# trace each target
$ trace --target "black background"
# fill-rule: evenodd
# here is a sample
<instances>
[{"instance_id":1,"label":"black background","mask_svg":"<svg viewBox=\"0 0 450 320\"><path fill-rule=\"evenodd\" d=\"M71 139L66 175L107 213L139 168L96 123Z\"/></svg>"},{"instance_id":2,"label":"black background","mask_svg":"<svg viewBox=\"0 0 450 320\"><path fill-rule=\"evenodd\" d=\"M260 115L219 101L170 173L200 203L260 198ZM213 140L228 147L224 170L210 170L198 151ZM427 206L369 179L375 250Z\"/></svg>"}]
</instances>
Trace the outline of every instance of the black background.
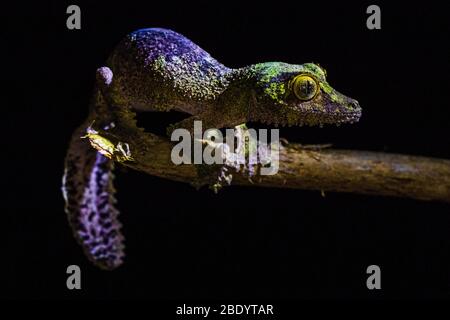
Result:
<instances>
[{"instance_id":1,"label":"black background","mask_svg":"<svg viewBox=\"0 0 450 320\"><path fill-rule=\"evenodd\" d=\"M145 27L165 27L184 34L230 68L265 61L282 61L291 63L318 62L327 69L329 83L339 91L360 101L364 115L358 124L335 127L281 129L281 135L296 143L333 143L336 148L394 152L450 159L449 138L449 22L444 6L430 3L415 5L409 2L390 4L377 2L382 10L382 29L371 31L366 28L366 9L372 2L352 4L300 1L238 2L185 2L157 1L86 4L78 2L82 13L82 30L69 31L66 27L68 1L22 5L2 8L2 47L5 88L13 96L2 107L5 112L2 138L4 187L1 204L2 265L1 298L125 298L197 300L265 299L269 302L284 299L324 298L450 298L450 205L391 198L329 193L324 198L315 191L230 187L215 195L206 188L198 191L187 185L129 171L117 173L116 185L127 248L125 265L112 272L99 271L89 263L73 238L67 223L60 189L64 155L71 132L85 117L97 67L102 66L111 50L126 33ZM372 264L380 265L382 272L382 291L369 291L366 287L366 267ZM66 290L66 266L78 264L82 271L82 291ZM160 131L170 120L167 116L150 119L147 114L141 122Z\"/></svg>"}]
</instances>

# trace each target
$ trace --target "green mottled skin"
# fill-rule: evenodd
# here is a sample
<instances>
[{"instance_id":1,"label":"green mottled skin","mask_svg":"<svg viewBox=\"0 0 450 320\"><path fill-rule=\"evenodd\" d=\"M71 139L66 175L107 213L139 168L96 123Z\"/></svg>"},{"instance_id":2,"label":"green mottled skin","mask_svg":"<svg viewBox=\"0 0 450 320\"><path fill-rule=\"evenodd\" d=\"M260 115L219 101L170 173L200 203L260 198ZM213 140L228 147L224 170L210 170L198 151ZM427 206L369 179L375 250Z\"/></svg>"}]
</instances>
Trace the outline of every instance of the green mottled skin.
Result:
<instances>
[{"instance_id":1,"label":"green mottled skin","mask_svg":"<svg viewBox=\"0 0 450 320\"><path fill-rule=\"evenodd\" d=\"M325 71L317 65L310 63L295 65L279 62L261 63L237 69L232 69L225 67L196 45L181 35L169 30L161 29L141 29L127 36L117 47L108 60L107 67L100 68L97 73L98 82L105 99L112 106L139 111L163 111L176 110L188 113L193 116L172 126L169 132L175 128L183 128L192 129L193 120L203 120L203 128L214 128L233 127L251 120L278 125L310 125L335 124L358 121L362 110L356 101L337 92L327 83ZM300 101L293 93L288 82L300 73L314 77L320 85L320 92L310 101Z\"/></svg>"}]
</instances>

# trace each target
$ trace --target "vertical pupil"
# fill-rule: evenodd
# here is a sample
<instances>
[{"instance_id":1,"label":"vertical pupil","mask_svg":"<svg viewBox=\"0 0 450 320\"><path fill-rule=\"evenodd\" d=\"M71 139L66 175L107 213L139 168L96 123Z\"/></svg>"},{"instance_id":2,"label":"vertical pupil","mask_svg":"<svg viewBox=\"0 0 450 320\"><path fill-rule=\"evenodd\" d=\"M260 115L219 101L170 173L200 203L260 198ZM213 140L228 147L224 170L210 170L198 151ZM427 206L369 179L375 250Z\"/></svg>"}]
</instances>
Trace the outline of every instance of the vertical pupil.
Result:
<instances>
[{"instance_id":1,"label":"vertical pupil","mask_svg":"<svg viewBox=\"0 0 450 320\"><path fill-rule=\"evenodd\" d=\"M294 88L295 95L300 99L303 100L308 100L312 99L315 95L317 91L318 87L318 85L312 77L304 76L299 76L299 77L295 79Z\"/></svg>"},{"instance_id":2,"label":"vertical pupil","mask_svg":"<svg viewBox=\"0 0 450 320\"><path fill-rule=\"evenodd\" d=\"M306 80L303 82L302 89L303 93L308 96L312 93L313 89L313 86L310 80Z\"/></svg>"}]
</instances>

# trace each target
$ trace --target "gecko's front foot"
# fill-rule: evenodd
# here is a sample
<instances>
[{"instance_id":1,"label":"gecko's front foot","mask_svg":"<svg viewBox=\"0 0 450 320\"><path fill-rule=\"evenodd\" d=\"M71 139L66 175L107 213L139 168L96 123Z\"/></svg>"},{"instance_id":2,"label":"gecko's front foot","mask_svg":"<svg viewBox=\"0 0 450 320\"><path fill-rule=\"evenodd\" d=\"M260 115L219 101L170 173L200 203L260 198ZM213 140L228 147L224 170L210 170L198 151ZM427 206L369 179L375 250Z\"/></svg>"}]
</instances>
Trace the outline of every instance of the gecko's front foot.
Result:
<instances>
[{"instance_id":1,"label":"gecko's front foot","mask_svg":"<svg viewBox=\"0 0 450 320\"><path fill-rule=\"evenodd\" d=\"M277 140L269 144L257 140L256 136L251 134L245 124L234 127L234 138L232 144L228 141L224 142L216 142L209 139L202 139L201 141L210 152L214 151L214 153L220 157L220 165L210 168L203 168L207 165L202 166L201 170L197 170L202 178L209 174L209 185L212 190L217 193L223 187L231 184L234 173L239 173L246 176L251 181L252 177L259 175L272 174L277 173L273 170L278 168L278 153L280 146ZM236 146L233 145L236 141Z\"/></svg>"}]
</instances>

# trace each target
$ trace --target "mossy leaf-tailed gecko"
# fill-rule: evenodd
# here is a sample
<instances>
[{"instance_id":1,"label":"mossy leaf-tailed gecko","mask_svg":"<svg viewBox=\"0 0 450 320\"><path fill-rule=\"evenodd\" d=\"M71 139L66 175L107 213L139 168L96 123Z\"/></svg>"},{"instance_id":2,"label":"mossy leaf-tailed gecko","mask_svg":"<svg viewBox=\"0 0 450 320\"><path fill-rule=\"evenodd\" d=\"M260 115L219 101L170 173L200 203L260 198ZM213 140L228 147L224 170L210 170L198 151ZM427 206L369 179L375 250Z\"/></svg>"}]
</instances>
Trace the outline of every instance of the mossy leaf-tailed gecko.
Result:
<instances>
[{"instance_id":1,"label":"mossy leaf-tailed gecko","mask_svg":"<svg viewBox=\"0 0 450 320\"><path fill-rule=\"evenodd\" d=\"M358 121L362 112L358 102L339 93L327 83L325 70L317 64L309 63L296 65L279 62L260 63L236 69L225 67L198 46L185 37L171 30L153 28L137 30L126 36L113 51L104 67L97 69L96 84L88 118L73 134L66 158L63 182L63 192L69 221L75 236L89 259L102 269L113 269L122 264L124 256L123 238L115 204L112 172L114 161L133 161L126 142L112 143L90 127L94 120L97 128L113 133L111 125L120 120L120 109L128 112L145 111L164 111L175 110L189 113L190 117L167 128L169 133L177 128L192 129L194 120L201 120L204 128L230 128L249 121L291 126L337 124Z\"/></svg>"}]
</instances>

